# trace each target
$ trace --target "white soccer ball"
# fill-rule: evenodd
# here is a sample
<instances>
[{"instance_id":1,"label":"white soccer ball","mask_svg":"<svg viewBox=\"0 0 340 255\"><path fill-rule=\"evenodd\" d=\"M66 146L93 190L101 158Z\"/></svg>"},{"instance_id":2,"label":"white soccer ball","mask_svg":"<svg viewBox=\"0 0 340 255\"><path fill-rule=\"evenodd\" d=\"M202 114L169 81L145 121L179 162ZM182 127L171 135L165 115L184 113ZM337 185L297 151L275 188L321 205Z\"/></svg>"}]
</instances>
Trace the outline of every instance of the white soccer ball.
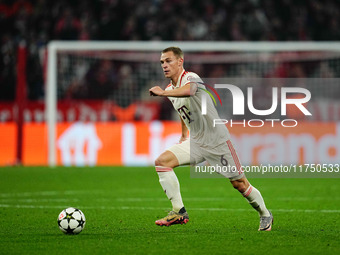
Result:
<instances>
[{"instance_id":1,"label":"white soccer ball","mask_svg":"<svg viewBox=\"0 0 340 255\"><path fill-rule=\"evenodd\" d=\"M58 225L62 232L66 234L78 234L84 229L86 220L85 216L81 210L71 207L65 209L59 214L58 219Z\"/></svg>"}]
</instances>

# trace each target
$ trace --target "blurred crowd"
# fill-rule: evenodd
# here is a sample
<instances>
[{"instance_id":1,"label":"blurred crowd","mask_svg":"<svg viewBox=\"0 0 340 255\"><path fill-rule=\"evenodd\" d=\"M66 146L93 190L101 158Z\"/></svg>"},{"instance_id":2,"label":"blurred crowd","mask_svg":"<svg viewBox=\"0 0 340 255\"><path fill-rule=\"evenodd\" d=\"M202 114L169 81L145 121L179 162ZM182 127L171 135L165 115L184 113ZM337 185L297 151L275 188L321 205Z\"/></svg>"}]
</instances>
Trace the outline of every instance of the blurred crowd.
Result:
<instances>
[{"instance_id":1,"label":"blurred crowd","mask_svg":"<svg viewBox=\"0 0 340 255\"><path fill-rule=\"evenodd\" d=\"M329 41L340 40L340 1L336 0L220 0L60 0L56 1L40 0L0 0L0 100L13 99L15 94L16 72L16 56L17 46L24 41L28 50L28 64L27 79L30 99L41 99L43 95L43 75L40 49L45 46L51 40L185 40L236 41L301 41L305 40L322 41Z\"/></svg>"}]
</instances>

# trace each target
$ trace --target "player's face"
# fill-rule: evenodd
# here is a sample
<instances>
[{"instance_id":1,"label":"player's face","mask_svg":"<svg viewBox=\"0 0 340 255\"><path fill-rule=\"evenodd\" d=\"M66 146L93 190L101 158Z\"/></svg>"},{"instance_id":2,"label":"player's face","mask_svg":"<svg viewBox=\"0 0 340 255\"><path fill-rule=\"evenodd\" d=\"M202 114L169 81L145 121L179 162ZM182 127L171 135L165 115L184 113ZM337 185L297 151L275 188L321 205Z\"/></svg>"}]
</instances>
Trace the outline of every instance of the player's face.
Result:
<instances>
[{"instance_id":1,"label":"player's face","mask_svg":"<svg viewBox=\"0 0 340 255\"><path fill-rule=\"evenodd\" d=\"M172 51L168 51L170 52L162 53L160 60L161 66L163 70L164 74L166 78L172 78L170 79L176 78L179 76L179 72L183 71L182 70L183 64L183 59L181 58L177 58Z\"/></svg>"}]
</instances>

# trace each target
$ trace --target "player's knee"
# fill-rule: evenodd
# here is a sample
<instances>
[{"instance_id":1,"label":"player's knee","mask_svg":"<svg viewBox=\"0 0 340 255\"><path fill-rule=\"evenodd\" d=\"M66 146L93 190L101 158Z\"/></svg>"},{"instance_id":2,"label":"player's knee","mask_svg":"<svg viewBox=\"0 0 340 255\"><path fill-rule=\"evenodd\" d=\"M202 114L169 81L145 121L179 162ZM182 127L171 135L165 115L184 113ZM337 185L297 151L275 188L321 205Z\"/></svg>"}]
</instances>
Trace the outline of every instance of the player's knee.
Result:
<instances>
[{"instance_id":1,"label":"player's knee","mask_svg":"<svg viewBox=\"0 0 340 255\"><path fill-rule=\"evenodd\" d=\"M159 157L155 160L155 163L154 161L155 166L162 166L162 161Z\"/></svg>"},{"instance_id":2,"label":"player's knee","mask_svg":"<svg viewBox=\"0 0 340 255\"><path fill-rule=\"evenodd\" d=\"M241 185L242 184L236 181L231 181L231 183L233 187L233 188L238 190L240 187Z\"/></svg>"},{"instance_id":3,"label":"player's knee","mask_svg":"<svg viewBox=\"0 0 340 255\"><path fill-rule=\"evenodd\" d=\"M247 186L247 182L243 180L234 180L236 181L231 181L231 183L235 189L237 189L240 193L244 193L247 189L248 188Z\"/></svg>"},{"instance_id":4,"label":"player's knee","mask_svg":"<svg viewBox=\"0 0 340 255\"><path fill-rule=\"evenodd\" d=\"M160 166L173 168L179 165L178 161L174 154L168 151L167 151L163 153L155 160L155 166Z\"/></svg>"},{"instance_id":5,"label":"player's knee","mask_svg":"<svg viewBox=\"0 0 340 255\"><path fill-rule=\"evenodd\" d=\"M158 157L155 161L155 166L167 166L167 162L165 158L161 156Z\"/></svg>"}]
</instances>

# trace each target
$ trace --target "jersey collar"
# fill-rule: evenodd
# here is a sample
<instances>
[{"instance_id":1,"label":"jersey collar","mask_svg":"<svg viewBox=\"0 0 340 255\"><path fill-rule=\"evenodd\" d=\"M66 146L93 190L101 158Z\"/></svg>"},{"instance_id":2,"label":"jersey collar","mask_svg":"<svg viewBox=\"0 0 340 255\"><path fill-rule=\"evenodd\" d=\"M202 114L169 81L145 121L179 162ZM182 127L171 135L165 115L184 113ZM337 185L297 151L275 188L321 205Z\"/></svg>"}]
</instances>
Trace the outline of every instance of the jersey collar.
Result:
<instances>
[{"instance_id":1,"label":"jersey collar","mask_svg":"<svg viewBox=\"0 0 340 255\"><path fill-rule=\"evenodd\" d=\"M171 85L174 87L178 87L176 88L180 87L182 79L184 75L185 71L185 69L183 69L183 70L179 76L177 82L176 86L174 86L174 84L172 82L171 80Z\"/></svg>"}]
</instances>

